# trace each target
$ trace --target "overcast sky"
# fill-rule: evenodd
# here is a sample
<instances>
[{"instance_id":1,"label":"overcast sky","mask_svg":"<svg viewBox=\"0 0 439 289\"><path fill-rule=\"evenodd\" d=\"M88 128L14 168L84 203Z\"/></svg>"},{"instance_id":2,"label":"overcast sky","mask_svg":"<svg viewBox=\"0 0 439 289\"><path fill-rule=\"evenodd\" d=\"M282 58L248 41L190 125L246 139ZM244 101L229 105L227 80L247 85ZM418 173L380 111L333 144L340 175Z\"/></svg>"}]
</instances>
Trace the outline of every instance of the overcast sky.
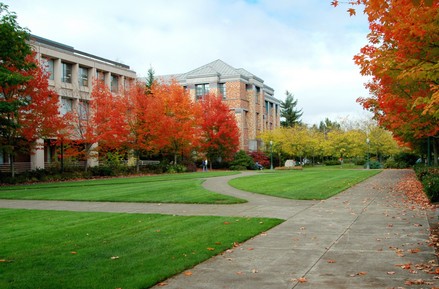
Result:
<instances>
[{"instance_id":1,"label":"overcast sky","mask_svg":"<svg viewBox=\"0 0 439 289\"><path fill-rule=\"evenodd\" d=\"M367 80L359 75L359 70L352 59L367 42L368 24L366 17L361 13L351 18L346 11L348 7L332 7L329 0L130 0L121 1L81 0L72 1L52 0L0 0L9 6L10 11L16 12L20 26L28 28L33 34L72 46L76 49L129 65L140 76L145 76L149 67L153 67L157 75L183 73L218 59L222 60L236 68L243 68L263 79L265 84L273 88L278 99L285 100L285 90L292 92L298 101L298 107L303 109L302 121L308 124L318 123L326 117L335 120L362 118L368 116L356 101L357 97L369 95L362 84Z\"/></svg>"}]
</instances>

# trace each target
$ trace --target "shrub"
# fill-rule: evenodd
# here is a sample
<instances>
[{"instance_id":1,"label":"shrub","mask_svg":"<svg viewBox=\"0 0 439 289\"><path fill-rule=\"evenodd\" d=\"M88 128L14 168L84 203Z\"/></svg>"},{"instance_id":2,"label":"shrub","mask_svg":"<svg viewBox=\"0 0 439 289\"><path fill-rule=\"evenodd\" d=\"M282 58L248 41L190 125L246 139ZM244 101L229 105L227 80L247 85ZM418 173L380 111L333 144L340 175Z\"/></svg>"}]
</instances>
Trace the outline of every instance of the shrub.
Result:
<instances>
[{"instance_id":1,"label":"shrub","mask_svg":"<svg viewBox=\"0 0 439 289\"><path fill-rule=\"evenodd\" d=\"M329 166L331 166L340 165L340 161L336 160L326 160L325 162L324 160L324 165Z\"/></svg>"},{"instance_id":2,"label":"shrub","mask_svg":"<svg viewBox=\"0 0 439 289\"><path fill-rule=\"evenodd\" d=\"M414 166L419 158L419 156L412 153L403 152L396 154L394 157L395 162L398 163L398 168L406 168Z\"/></svg>"},{"instance_id":3,"label":"shrub","mask_svg":"<svg viewBox=\"0 0 439 289\"><path fill-rule=\"evenodd\" d=\"M355 159L354 163L355 165L364 166L366 164L366 160L362 159Z\"/></svg>"},{"instance_id":4,"label":"shrub","mask_svg":"<svg viewBox=\"0 0 439 289\"><path fill-rule=\"evenodd\" d=\"M430 173L423 177L422 183L426 194L432 202L438 202L439 200L439 174L432 174Z\"/></svg>"},{"instance_id":5,"label":"shrub","mask_svg":"<svg viewBox=\"0 0 439 289\"><path fill-rule=\"evenodd\" d=\"M237 170L254 169L255 164L253 160L245 151L241 150L235 154L234 158L230 164L230 169L233 170Z\"/></svg>"},{"instance_id":6,"label":"shrub","mask_svg":"<svg viewBox=\"0 0 439 289\"><path fill-rule=\"evenodd\" d=\"M251 158L252 158L255 163L257 162L261 165L266 168L269 168L270 166L270 161L269 157L262 152L258 151L256 152L250 152L249 154Z\"/></svg>"},{"instance_id":7,"label":"shrub","mask_svg":"<svg viewBox=\"0 0 439 289\"><path fill-rule=\"evenodd\" d=\"M183 161L182 163L185 167L186 168L186 172L195 172L197 171L197 167L195 163L193 161L189 161L190 160L186 161Z\"/></svg>"},{"instance_id":8,"label":"shrub","mask_svg":"<svg viewBox=\"0 0 439 289\"><path fill-rule=\"evenodd\" d=\"M115 176L116 174L115 170L110 166L108 165L101 165L93 167L92 167L89 169L92 175L95 176Z\"/></svg>"},{"instance_id":9,"label":"shrub","mask_svg":"<svg viewBox=\"0 0 439 289\"><path fill-rule=\"evenodd\" d=\"M187 171L187 169L184 165L180 164L172 165L171 164L167 166L166 172L171 174L174 173L182 173Z\"/></svg>"},{"instance_id":10,"label":"shrub","mask_svg":"<svg viewBox=\"0 0 439 289\"><path fill-rule=\"evenodd\" d=\"M430 168L422 164L418 164L414 166L414 170L416 175L419 180L420 181L422 182L425 176L427 176L429 173Z\"/></svg>"},{"instance_id":11,"label":"shrub","mask_svg":"<svg viewBox=\"0 0 439 289\"><path fill-rule=\"evenodd\" d=\"M380 169L382 168L382 164L380 162L376 161L371 161L369 166L371 170L372 169Z\"/></svg>"},{"instance_id":12,"label":"shrub","mask_svg":"<svg viewBox=\"0 0 439 289\"><path fill-rule=\"evenodd\" d=\"M392 158L388 158L384 164L384 168L399 168L399 164Z\"/></svg>"}]
</instances>

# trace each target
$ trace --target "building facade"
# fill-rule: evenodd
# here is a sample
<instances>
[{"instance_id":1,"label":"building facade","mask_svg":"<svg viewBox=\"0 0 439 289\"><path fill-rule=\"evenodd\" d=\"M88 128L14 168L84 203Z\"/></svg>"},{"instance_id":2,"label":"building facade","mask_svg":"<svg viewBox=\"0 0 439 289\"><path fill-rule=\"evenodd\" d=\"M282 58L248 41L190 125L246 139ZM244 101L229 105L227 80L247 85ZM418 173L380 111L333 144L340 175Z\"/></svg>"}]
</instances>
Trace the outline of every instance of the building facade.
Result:
<instances>
[{"instance_id":1,"label":"building facade","mask_svg":"<svg viewBox=\"0 0 439 289\"><path fill-rule=\"evenodd\" d=\"M170 81L174 79L187 90L194 100L198 100L209 92L218 95L222 95L224 101L230 108L234 112L240 132L240 148L247 151L256 151L262 148L262 144L258 137L261 132L274 129L280 127L280 101L274 97L274 90L270 87L264 84L262 79L242 68L237 69L220 60L216 60L186 73L161 76L157 77L162 81Z\"/></svg>"},{"instance_id":2,"label":"building facade","mask_svg":"<svg viewBox=\"0 0 439 289\"><path fill-rule=\"evenodd\" d=\"M43 67L49 74L49 87L58 94L59 98L60 113L63 115L72 110L83 111L87 111L94 79L102 80L106 83L113 93L117 93L119 90L127 88L136 80L136 73L131 70L129 66L97 56L77 50L70 46L33 35L30 36L30 44L36 53L37 58ZM55 149L50 145L50 140L38 140L35 151L28 155L20 155L16 157L15 167L17 171L23 171L44 168L54 160ZM9 170L9 159L7 156L0 154L0 170L4 171Z\"/></svg>"}]
</instances>

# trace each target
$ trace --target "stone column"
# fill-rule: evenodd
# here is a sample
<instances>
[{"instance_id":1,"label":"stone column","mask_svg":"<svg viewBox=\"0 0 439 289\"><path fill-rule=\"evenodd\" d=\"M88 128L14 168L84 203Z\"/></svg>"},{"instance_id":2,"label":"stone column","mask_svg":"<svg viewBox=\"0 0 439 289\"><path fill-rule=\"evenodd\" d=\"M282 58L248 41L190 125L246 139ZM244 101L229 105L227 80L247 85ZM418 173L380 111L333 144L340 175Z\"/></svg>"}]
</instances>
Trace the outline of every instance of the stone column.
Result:
<instances>
[{"instance_id":1,"label":"stone column","mask_svg":"<svg viewBox=\"0 0 439 289\"><path fill-rule=\"evenodd\" d=\"M35 144L35 146L33 150L31 152L31 170L42 169L44 169L44 140L42 139L38 139Z\"/></svg>"},{"instance_id":2,"label":"stone column","mask_svg":"<svg viewBox=\"0 0 439 289\"><path fill-rule=\"evenodd\" d=\"M91 146L88 157L87 158L87 167L94 167L99 165L98 154L97 150L98 144L99 143L93 143Z\"/></svg>"}]
</instances>

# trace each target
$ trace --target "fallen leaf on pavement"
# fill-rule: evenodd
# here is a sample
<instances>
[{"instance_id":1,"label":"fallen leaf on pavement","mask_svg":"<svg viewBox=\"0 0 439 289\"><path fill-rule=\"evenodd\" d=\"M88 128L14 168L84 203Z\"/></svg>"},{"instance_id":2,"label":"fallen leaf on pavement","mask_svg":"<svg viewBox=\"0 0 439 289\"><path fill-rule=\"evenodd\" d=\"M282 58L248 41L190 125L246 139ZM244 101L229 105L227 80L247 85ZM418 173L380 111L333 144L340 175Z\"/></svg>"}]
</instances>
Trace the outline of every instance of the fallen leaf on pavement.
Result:
<instances>
[{"instance_id":1,"label":"fallen leaf on pavement","mask_svg":"<svg viewBox=\"0 0 439 289\"><path fill-rule=\"evenodd\" d=\"M309 281L304 277L300 277L302 278L297 278L290 280L294 282L305 283Z\"/></svg>"},{"instance_id":2,"label":"fallen leaf on pavement","mask_svg":"<svg viewBox=\"0 0 439 289\"><path fill-rule=\"evenodd\" d=\"M407 280L405 283L405 285L420 285L425 284L425 281L421 279L418 279L414 280Z\"/></svg>"},{"instance_id":3,"label":"fallen leaf on pavement","mask_svg":"<svg viewBox=\"0 0 439 289\"><path fill-rule=\"evenodd\" d=\"M408 263L404 264L400 264L394 265L400 267L403 269L406 269L407 270L411 269L411 265L413 265L411 263Z\"/></svg>"},{"instance_id":4,"label":"fallen leaf on pavement","mask_svg":"<svg viewBox=\"0 0 439 289\"><path fill-rule=\"evenodd\" d=\"M157 286L162 287L162 286L166 286L169 284L165 282L161 282L157 284Z\"/></svg>"},{"instance_id":5,"label":"fallen leaf on pavement","mask_svg":"<svg viewBox=\"0 0 439 289\"><path fill-rule=\"evenodd\" d=\"M355 274L351 274L350 277L362 276L367 275L367 272L362 272L364 271L360 272L359 272Z\"/></svg>"},{"instance_id":6,"label":"fallen leaf on pavement","mask_svg":"<svg viewBox=\"0 0 439 289\"><path fill-rule=\"evenodd\" d=\"M193 273L190 271L185 271L184 274L186 276L192 276Z\"/></svg>"},{"instance_id":7,"label":"fallen leaf on pavement","mask_svg":"<svg viewBox=\"0 0 439 289\"><path fill-rule=\"evenodd\" d=\"M336 263L336 261L331 259L326 261L331 264L333 263Z\"/></svg>"}]
</instances>

